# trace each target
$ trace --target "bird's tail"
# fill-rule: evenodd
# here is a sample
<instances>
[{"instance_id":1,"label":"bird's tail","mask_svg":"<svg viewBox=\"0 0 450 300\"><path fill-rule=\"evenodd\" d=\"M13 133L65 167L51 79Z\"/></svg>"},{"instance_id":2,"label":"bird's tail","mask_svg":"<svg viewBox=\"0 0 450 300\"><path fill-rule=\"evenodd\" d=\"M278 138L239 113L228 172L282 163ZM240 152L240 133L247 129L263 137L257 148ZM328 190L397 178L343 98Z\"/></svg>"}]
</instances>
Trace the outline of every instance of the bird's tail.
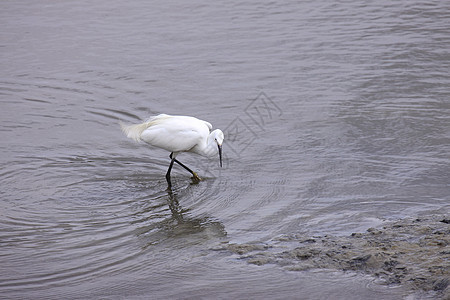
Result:
<instances>
[{"instance_id":1,"label":"bird's tail","mask_svg":"<svg viewBox=\"0 0 450 300\"><path fill-rule=\"evenodd\" d=\"M137 142L141 142L140 137L142 132L150 126L149 122L145 122L140 124L137 124L127 125L121 122L120 123L121 128L124 133L125 133L127 137L132 139L136 141Z\"/></svg>"},{"instance_id":2,"label":"bird's tail","mask_svg":"<svg viewBox=\"0 0 450 300\"><path fill-rule=\"evenodd\" d=\"M152 117L149 118L146 122L139 124L137 124L127 125L121 122L120 123L121 128L123 132L127 135L127 137L139 142L141 141L140 137L143 131L148 128L154 125L156 125L162 122L168 118L171 118L171 116L164 114L159 114L159 115Z\"/></svg>"}]
</instances>

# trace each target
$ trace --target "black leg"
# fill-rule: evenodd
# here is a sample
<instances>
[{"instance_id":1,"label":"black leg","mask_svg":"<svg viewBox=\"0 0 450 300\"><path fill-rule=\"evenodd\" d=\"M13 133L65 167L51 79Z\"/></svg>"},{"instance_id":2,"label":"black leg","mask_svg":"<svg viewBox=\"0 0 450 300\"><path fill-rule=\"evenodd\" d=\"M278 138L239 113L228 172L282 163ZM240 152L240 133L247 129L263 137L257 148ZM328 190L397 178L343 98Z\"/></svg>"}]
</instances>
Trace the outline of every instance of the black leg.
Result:
<instances>
[{"instance_id":1,"label":"black leg","mask_svg":"<svg viewBox=\"0 0 450 300\"><path fill-rule=\"evenodd\" d=\"M171 188L171 182L170 173L173 166L173 164L175 160L175 158L172 158L171 162L169 166L169 168L166 174L166 178L169 188Z\"/></svg>"},{"instance_id":2,"label":"black leg","mask_svg":"<svg viewBox=\"0 0 450 300\"><path fill-rule=\"evenodd\" d=\"M175 158L172 158L173 154L172 152L169 157L175 162L181 166L185 169L192 174L195 180L199 181L201 180L197 174L188 167L179 161Z\"/></svg>"},{"instance_id":3,"label":"black leg","mask_svg":"<svg viewBox=\"0 0 450 300\"><path fill-rule=\"evenodd\" d=\"M177 163L188 171L192 174L194 174L194 172L189 168L185 165L176 159L175 160L176 164Z\"/></svg>"}]
</instances>

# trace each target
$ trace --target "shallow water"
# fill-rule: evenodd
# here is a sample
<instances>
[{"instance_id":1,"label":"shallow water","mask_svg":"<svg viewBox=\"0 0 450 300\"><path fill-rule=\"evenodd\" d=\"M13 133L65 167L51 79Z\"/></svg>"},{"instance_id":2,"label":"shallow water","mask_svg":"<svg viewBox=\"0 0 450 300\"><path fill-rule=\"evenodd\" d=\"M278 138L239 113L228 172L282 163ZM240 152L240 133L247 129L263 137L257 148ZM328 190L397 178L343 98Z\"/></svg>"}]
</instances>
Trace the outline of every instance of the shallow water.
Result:
<instances>
[{"instance_id":1,"label":"shallow water","mask_svg":"<svg viewBox=\"0 0 450 300\"><path fill-rule=\"evenodd\" d=\"M181 1L63 1L4 1L0 2L1 42L0 179L1 187L0 216L0 293L7 298L99 298L197 297L248 298L293 298L300 294L308 298L396 298L409 294L401 288L379 285L376 279L364 275L331 271L289 272L274 266L250 266L231 253L215 250L228 243L268 243L283 235L346 235L404 217L449 213L450 186L450 103L449 4L445 1L420 2L416 1L350 3L312 2L265 3L245 1L212 4L202 0L185 3ZM204 181L193 185L185 171L175 167L172 173L174 192L166 192L165 173L169 162L168 153L126 140L118 125L119 120L131 123L159 113L191 115L207 120L225 132L224 167L198 156L183 154L178 158L197 171Z\"/></svg>"}]
</instances>

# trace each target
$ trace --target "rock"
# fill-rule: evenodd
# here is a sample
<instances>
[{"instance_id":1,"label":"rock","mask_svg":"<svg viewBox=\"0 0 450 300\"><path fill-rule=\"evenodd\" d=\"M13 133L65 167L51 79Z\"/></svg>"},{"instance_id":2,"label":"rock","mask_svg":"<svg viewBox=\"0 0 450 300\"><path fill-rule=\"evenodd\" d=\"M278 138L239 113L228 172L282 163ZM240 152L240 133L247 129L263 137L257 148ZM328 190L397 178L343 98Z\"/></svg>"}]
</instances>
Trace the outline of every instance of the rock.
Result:
<instances>
[{"instance_id":1,"label":"rock","mask_svg":"<svg viewBox=\"0 0 450 300\"><path fill-rule=\"evenodd\" d=\"M229 244L227 248L231 251L237 254L241 254L240 255L248 253L254 251L260 250L264 250L268 248L268 246L259 244Z\"/></svg>"},{"instance_id":2,"label":"rock","mask_svg":"<svg viewBox=\"0 0 450 300\"><path fill-rule=\"evenodd\" d=\"M369 228L366 233L353 233L349 236L314 236L314 238L305 237L300 234L289 235L289 240L281 238L279 243L283 242L283 252L275 252L276 245L268 252L268 246L261 244L229 244L226 249L241 256L251 264L260 265L272 263L291 271L301 271L313 269L329 269L358 271L373 275L382 279L388 284L401 284L413 290L435 291L438 298L446 298L449 294L449 271L450 251L444 248L450 244L449 220L435 217L422 218L418 219L405 219L384 225L382 231L375 228ZM291 250L285 250L286 242L296 246ZM243 256L257 250L261 252L250 256Z\"/></svg>"}]
</instances>

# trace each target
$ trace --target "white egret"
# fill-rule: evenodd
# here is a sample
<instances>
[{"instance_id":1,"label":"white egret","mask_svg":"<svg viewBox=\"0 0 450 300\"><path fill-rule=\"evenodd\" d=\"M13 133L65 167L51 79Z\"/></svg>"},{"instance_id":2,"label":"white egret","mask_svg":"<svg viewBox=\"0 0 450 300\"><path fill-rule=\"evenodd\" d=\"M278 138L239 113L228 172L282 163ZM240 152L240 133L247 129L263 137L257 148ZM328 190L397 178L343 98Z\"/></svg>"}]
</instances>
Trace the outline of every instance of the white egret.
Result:
<instances>
[{"instance_id":1,"label":"white egret","mask_svg":"<svg viewBox=\"0 0 450 300\"><path fill-rule=\"evenodd\" d=\"M120 123L121 127L126 136L138 142L142 141L148 144L171 152L170 156L171 160L168 170L166 174L166 179L170 189L171 183L170 172L175 161L192 174L195 180L199 181L201 180L196 173L176 159L177 155L182 152L190 152L211 158L219 153L220 166L222 167L222 145L224 138L223 132L219 129L210 132L212 125L208 122L189 116L173 116L165 114L161 114L150 118L145 122L138 124L127 125Z\"/></svg>"}]
</instances>

